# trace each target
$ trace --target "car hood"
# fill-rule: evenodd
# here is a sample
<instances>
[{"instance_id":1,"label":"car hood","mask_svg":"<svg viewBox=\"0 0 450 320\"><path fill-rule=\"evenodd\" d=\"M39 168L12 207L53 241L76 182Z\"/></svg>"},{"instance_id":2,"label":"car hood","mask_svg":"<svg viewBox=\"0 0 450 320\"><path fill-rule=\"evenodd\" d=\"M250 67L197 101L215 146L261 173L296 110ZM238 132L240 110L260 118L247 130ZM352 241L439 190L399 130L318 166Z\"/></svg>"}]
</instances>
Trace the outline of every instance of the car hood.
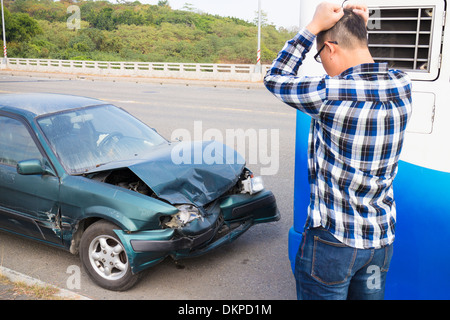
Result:
<instances>
[{"instance_id":1,"label":"car hood","mask_svg":"<svg viewBox=\"0 0 450 320\"><path fill-rule=\"evenodd\" d=\"M236 151L221 143L214 141L187 141L174 143L158 147L149 155L145 159L133 160L111 163L91 171L89 173L123 168L127 167L141 179L144 183L148 185L157 196L173 204L193 204L197 206L202 206L218 198L236 184L245 166L245 161Z\"/></svg>"}]
</instances>

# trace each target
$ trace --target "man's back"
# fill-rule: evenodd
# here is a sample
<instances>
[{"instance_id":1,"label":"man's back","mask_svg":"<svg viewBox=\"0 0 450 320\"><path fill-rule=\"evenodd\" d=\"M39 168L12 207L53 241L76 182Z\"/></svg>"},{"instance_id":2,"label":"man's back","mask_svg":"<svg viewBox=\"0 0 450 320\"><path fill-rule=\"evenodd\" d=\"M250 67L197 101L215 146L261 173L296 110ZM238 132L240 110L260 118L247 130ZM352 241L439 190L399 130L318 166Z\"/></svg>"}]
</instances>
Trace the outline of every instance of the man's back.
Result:
<instances>
[{"instance_id":1,"label":"man's back","mask_svg":"<svg viewBox=\"0 0 450 320\"><path fill-rule=\"evenodd\" d=\"M288 43L265 77L265 85L272 93L291 106L311 115L312 119L309 143L308 166L311 191L311 197L306 228L322 226L332 233L338 240L352 247L361 248L379 248L393 242L396 215L392 184L397 171L397 164L402 147L405 129L411 112L411 82L406 74L397 70L388 70L387 64L368 63L355 66L334 77L297 77L296 75L306 53L311 49L314 35L305 30Z\"/></svg>"},{"instance_id":2,"label":"man's back","mask_svg":"<svg viewBox=\"0 0 450 320\"><path fill-rule=\"evenodd\" d=\"M368 7L360 4L350 4L344 9L336 4L324 2L317 6L316 12L310 23L285 45L265 77L265 85L275 95L287 104L304 112L312 117L308 148L308 169L310 188L310 200L305 228L295 261L295 274L298 299L383 299L387 273L393 253L396 215L393 186L406 128L411 112L411 81L406 74L398 70L388 70L387 65L375 63L368 47L367 33ZM298 77L297 73L307 53L311 50L314 40L317 40L317 53L314 57L316 61L322 64L328 75L321 77ZM376 278L377 285L373 285L373 274Z\"/></svg>"}]
</instances>

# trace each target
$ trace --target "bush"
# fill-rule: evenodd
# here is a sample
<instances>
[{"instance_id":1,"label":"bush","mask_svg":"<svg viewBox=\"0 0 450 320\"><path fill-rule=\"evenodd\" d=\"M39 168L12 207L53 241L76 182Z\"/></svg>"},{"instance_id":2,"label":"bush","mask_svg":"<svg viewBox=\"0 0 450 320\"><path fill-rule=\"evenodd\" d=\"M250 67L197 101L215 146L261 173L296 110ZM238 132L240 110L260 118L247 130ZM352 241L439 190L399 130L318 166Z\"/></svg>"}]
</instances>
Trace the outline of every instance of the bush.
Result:
<instances>
[{"instance_id":1,"label":"bush","mask_svg":"<svg viewBox=\"0 0 450 320\"><path fill-rule=\"evenodd\" d=\"M81 9L81 30L68 30L66 22L70 15L66 11L71 2L44 0L16 0L8 5L12 12L6 11L7 21L7 35L10 42L10 56L34 58L48 57L55 59L111 60L165 62L218 63L240 63L251 64L256 63L257 39L257 28L255 24L234 18L197 13L187 5L187 11L171 9L167 1L162 1L157 5L144 5L138 2L121 4L115 4L105 1L80 1L75 4ZM269 25L264 25L262 32L262 63L271 63L286 40L292 38L295 33Z\"/></svg>"}]
</instances>

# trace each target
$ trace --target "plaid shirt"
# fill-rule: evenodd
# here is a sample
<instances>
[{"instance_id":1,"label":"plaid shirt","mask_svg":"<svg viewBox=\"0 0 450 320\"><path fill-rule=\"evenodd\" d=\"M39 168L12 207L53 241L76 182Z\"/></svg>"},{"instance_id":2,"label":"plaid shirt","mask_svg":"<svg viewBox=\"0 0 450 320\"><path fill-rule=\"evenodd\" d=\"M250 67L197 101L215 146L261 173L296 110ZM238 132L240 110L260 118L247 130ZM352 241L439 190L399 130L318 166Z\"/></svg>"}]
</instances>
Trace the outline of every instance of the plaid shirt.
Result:
<instances>
[{"instance_id":1,"label":"plaid shirt","mask_svg":"<svg viewBox=\"0 0 450 320\"><path fill-rule=\"evenodd\" d=\"M349 69L335 77L298 77L297 72L316 38L305 28L293 39L287 42L265 77L265 86L276 96L289 105L302 111L312 117L309 139L308 156L308 170L311 193L307 220L304 228L323 226L339 240L350 247L365 249L378 248L393 243L395 235L396 211L393 190L393 181L397 172L397 166L404 139L404 134L411 112L411 82L407 74L398 70L388 70L387 64L362 64Z\"/></svg>"}]
</instances>

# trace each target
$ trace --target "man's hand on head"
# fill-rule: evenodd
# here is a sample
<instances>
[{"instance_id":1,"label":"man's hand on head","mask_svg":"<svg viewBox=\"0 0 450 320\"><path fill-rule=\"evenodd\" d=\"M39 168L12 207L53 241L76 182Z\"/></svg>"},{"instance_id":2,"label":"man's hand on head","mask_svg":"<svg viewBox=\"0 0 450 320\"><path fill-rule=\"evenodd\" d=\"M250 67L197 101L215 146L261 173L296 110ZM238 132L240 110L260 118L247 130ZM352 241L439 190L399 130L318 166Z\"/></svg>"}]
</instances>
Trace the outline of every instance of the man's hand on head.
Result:
<instances>
[{"instance_id":1,"label":"man's hand on head","mask_svg":"<svg viewBox=\"0 0 450 320\"><path fill-rule=\"evenodd\" d=\"M344 13L343 9L340 5L324 2L318 5L314 16L307 28L310 32L316 35L321 32L327 30L331 28L343 17Z\"/></svg>"},{"instance_id":2,"label":"man's hand on head","mask_svg":"<svg viewBox=\"0 0 450 320\"><path fill-rule=\"evenodd\" d=\"M353 10L354 13L360 16L364 19L366 26L367 26L369 18L369 11L367 5L365 4L360 3L356 2L349 2L345 4L345 9Z\"/></svg>"}]
</instances>

